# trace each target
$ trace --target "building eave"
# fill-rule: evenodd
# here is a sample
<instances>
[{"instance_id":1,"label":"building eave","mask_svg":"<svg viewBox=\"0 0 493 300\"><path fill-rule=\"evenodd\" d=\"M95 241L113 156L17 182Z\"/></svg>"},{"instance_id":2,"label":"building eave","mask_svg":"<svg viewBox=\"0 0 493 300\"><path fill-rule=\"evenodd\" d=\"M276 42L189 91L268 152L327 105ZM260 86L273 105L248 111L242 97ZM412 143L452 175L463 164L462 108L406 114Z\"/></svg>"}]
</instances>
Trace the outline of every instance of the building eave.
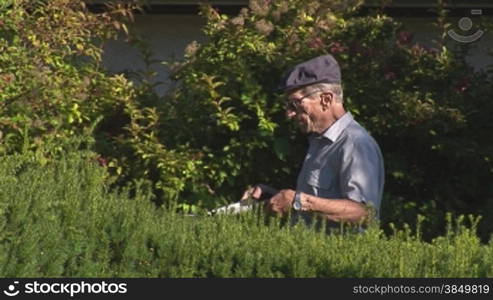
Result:
<instances>
[{"instance_id":1,"label":"building eave","mask_svg":"<svg viewBox=\"0 0 493 300\"><path fill-rule=\"evenodd\" d=\"M199 5L206 2L219 9L221 13L230 14L237 14L241 8L248 6L249 0L211 0L207 1L201 0L144 0L144 9L146 13L155 14L197 14L199 11ZM432 16L437 5L436 0L394 0L383 9L385 13L392 16ZM489 0L456 0L454 1L446 1L445 7L448 9L451 16L459 16L468 15L471 9L481 9L483 15L493 15L493 1ZM98 11L104 9L104 4L112 1L104 0L84 0L92 11ZM380 9L381 5L378 0L366 0L360 13L365 14L374 9Z\"/></svg>"}]
</instances>

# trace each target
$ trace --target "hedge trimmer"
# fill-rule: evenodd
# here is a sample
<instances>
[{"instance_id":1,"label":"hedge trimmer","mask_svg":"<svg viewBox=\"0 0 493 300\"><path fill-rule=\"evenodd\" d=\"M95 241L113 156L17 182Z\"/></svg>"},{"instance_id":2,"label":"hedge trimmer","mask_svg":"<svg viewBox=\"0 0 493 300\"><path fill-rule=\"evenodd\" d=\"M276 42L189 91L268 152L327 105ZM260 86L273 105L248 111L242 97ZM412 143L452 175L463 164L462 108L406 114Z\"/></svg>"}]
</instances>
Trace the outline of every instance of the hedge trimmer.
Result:
<instances>
[{"instance_id":1,"label":"hedge trimmer","mask_svg":"<svg viewBox=\"0 0 493 300\"><path fill-rule=\"evenodd\" d=\"M231 204L219 207L208 212L207 215L210 216L221 214L236 214L247 211L250 211L258 207L264 200L268 199L278 193L278 190L265 185L257 185L261 190L261 196L258 200L252 196L253 192L249 188L245 193L240 201L235 202Z\"/></svg>"}]
</instances>

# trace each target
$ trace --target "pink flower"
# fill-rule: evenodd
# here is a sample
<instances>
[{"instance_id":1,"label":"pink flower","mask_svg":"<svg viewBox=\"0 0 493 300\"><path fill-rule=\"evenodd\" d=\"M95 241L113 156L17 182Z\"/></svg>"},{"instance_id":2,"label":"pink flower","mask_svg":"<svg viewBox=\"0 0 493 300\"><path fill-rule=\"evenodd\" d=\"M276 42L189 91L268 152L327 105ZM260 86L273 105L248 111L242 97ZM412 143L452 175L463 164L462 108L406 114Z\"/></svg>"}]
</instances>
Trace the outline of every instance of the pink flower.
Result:
<instances>
[{"instance_id":1,"label":"pink flower","mask_svg":"<svg viewBox=\"0 0 493 300\"><path fill-rule=\"evenodd\" d=\"M470 85L470 83L469 78L465 77L466 78L461 79L458 83L454 88L454 91L458 93L463 93L469 89Z\"/></svg>"},{"instance_id":2,"label":"pink flower","mask_svg":"<svg viewBox=\"0 0 493 300\"><path fill-rule=\"evenodd\" d=\"M264 34L262 35L268 36L274 29L274 25L269 21L263 19L259 21L258 20L255 24L255 27L259 33Z\"/></svg>"},{"instance_id":3,"label":"pink flower","mask_svg":"<svg viewBox=\"0 0 493 300\"><path fill-rule=\"evenodd\" d=\"M105 159L102 157L98 157L97 160L100 165L101 166L105 167L109 164L108 163L107 159Z\"/></svg>"},{"instance_id":4,"label":"pink flower","mask_svg":"<svg viewBox=\"0 0 493 300\"><path fill-rule=\"evenodd\" d=\"M386 72L384 76L386 80L392 80L396 78L396 74L394 72L390 71L388 72Z\"/></svg>"},{"instance_id":5,"label":"pink flower","mask_svg":"<svg viewBox=\"0 0 493 300\"><path fill-rule=\"evenodd\" d=\"M314 37L309 43L309 47L313 49L319 49L324 47L325 45L322 40L318 37Z\"/></svg>"},{"instance_id":6,"label":"pink flower","mask_svg":"<svg viewBox=\"0 0 493 300\"><path fill-rule=\"evenodd\" d=\"M329 49L331 53L336 54L342 53L346 51L347 49L348 48L342 45L342 44L338 42L334 42Z\"/></svg>"},{"instance_id":7,"label":"pink flower","mask_svg":"<svg viewBox=\"0 0 493 300\"><path fill-rule=\"evenodd\" d=\"M439 52L440 51L436 48L432 47L424 47L424 48L428 53L433 54L438 54Z\"/></svg>"},{"instance_id":8,"label":"pink flower","mask_svg":"<svg viewBox=\"0 0 493 300\"><path fill-rule=\"evenodd\" d=\"M402 31L398 33L397 39L398 43L403 45L411 43L413 37L411 33L406 31Z\"/></svg>"}]
</instances>

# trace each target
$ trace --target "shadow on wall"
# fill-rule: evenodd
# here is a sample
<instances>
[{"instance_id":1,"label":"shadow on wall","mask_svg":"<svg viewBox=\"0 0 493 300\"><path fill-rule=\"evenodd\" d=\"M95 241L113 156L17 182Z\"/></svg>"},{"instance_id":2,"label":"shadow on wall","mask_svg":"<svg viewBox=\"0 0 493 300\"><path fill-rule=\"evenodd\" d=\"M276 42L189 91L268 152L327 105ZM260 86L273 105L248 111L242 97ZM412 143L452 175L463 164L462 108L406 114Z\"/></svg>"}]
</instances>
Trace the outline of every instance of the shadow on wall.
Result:
<instances>
[{"instance_id":1,"label":"shadow on wall","mask_svg":"<svg viewBox=\"0 0 493 300\"><path fill-rule=\"evenodd\" d=\"M181 60L186 46L193 41L203 42L206 38L201 31L204 24L203 18L197 15L177 15L162 14L158 15L137 15L133 26L141 37L148 42L156 61L168 61ZM112 73L130 73L134 71L144 70L146 66L138 49L122 41L111 41L106 44L103 60L104 66ZM415 18L403 17L395 19L403 23L403 29L413 33L413 41L431 48L435 47L433 40L438 39L438 31L433 27L434 18ZM472 43L471 54L468 61L477 70L484 69L488 66L493 65L493 58L489 52L493 46L493 36L486 31L480 38ZM157 75L150 81L157 84L156 91L160 96L165 93L170 84L167 67L159 63L152 65L152 69ZM464 18L451 18L447 20L452 24L451 29L465 37L470 32L481 30L480 26L474 23L475 18L471 18L470 28L465 27L466 23ZM446 38L452 42L451 37Z\"/></svg>"},{"instance_id":2,"label":"shadow on wall","mask_svg":"<svg viewBox=\"0 0 493 300\"><path fill-rule=\"evenodd\" d=\"M205 38L201 31L204 21L202 17L193 15L164 15L136 15L134 24L132 25L140 37L148 43L153 53L153 58L157 61L167 61L182 60L185 47L191 42L195 40L201 43ZM128 44L123 41L109 41L104 48L103 63L110 73L129 73L133 71L141 71L145 70L146 66L139 50L135 47ZM156 91L160 96L165 93L170 83L168 76L168 71L167 67L158 63L152 64L152 70L157 72L156 77L151 81L154 83L158 82L160 84L156 87Z\"/></svg>"}]
</instances>

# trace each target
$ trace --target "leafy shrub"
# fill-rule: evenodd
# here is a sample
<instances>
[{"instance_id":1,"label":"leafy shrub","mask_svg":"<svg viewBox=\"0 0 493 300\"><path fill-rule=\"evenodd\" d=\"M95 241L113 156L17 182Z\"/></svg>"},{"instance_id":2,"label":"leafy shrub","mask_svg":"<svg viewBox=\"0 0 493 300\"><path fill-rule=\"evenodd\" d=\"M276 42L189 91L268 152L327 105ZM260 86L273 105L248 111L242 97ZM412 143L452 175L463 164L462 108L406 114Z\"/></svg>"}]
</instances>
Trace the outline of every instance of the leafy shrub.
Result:
<instances>
[{"instance_id":1,"label":"leafy shrub","mask_svg":"<svg viewBox=\"0 0 493 300\"><path fill-rule=\"evenodd\" d=\"M127 24L133 17L133 12L137 7L133 4L109 4L105 12L93 13L88 10L83 1L69 0L28 0L2 1L0 8L0 155L39 149L44 154L53 158L64 151L74 137L89 133L95 142L94 149L100 154L99 162L110 168L117 184L124 185L146 177L156 183L155 190L166 192L163 197L169 198L182 189L183 170L188 168L177 163L187 159L186 151L167 150L152 134L152 128L156 126L152 109L139 110L142 91L146 87L137 87L122 74L109 75L102 66L102 57L104 42L122 35L122 31L130 32ZM50 149L51 154L42 149Z\"/></svg>"},{"instance_id":2,"label":"leafy shrub","mask_svg":"<svg viewBox=\"0 0 493 300\"><path fill-rule=\"evenodd\" d=\"M493 276L493 240L488 244L481 244L475 230L478 220L473 217L467 227L465 218L449 219L447 234L437 238L430 243L422 241L420 232L412 233L409 228L395 229L392 235L386 236L379 228L371 228L365 234L335 233L330 235L301 226L282 226L275 220L266 226L263 216L252 213L235 216L209 217L205 216L187 217L161 207L157 208L152 204L150 190L139 187L131 197L127 190L109 191L107 183L109 173L96 162L97 155L89 151L68 153L58 160L43 161L33 152L0 157L0 276L5 277L489 277Z\"/></svg>"},{"instance_id":3,"label":"leafy shrub","mask_svg":"<svg viewBox=\"0 0 493 300\"><path fill-rule=\"evenodd\" d=\"M203 29L208 39L202 46L195 42L187 47L184 61L172 65L176 87L166 100L165 109L156 108L155 115L161 124L155 128L156 146L164 145L171 149L186 149L195 155L187 163L195 165L194 184L184 187L191 193L181 193L183 201L195 202L193 195L201 191L204 199L212 201L219 196L238 197L247 184L267 182L280 187L293 187L307 144L284 116L283 96L274 91L284 71L298 62L327 52L337 57L342 69L346 106L379 142L384 154L386 166L386 194L383 205L385 220L400 223L413 222L417 212L428 215L426 230L437 233L441 225L436 222L445 211L488 214L493 192L490 182L493 178L491 124L487 121L492 107L491 79L486 72L474 70L466 64L465 58L470 46L458 44L439 37L435 48L428 48L413 42L412 34L403 25L378 11L365 16L357 15L362 1L253 1L236 16L224 15L205 5L201 11L208 22ZM438 27L444 32L447 27L445 10L439 8ZM208 198L207 193L216 193L216 198Z\"/></svg>"},{"instance_id":4,"label":"leafy shrub","mask_svg":"<svg viewBox=\"0 0 493 300\"><path fill-rule=\"evenodd\" d=\"M121 76L107 76L101 68L102 43L107 39L116 37L117 31L114 27L118 22L118 16L107 13L98 15L89 13L83 2L67 0L43 1L5 1L0 11L0 99L1 105L0 133L2 140L1 153L11 153L22 150L39 148L47 141L63 140L77 135L101 118L104 123L111 119L118 119L118 115L122 113L123 103L132 97L132 89L127 80Z\"/></svg>"}]
</instances>

